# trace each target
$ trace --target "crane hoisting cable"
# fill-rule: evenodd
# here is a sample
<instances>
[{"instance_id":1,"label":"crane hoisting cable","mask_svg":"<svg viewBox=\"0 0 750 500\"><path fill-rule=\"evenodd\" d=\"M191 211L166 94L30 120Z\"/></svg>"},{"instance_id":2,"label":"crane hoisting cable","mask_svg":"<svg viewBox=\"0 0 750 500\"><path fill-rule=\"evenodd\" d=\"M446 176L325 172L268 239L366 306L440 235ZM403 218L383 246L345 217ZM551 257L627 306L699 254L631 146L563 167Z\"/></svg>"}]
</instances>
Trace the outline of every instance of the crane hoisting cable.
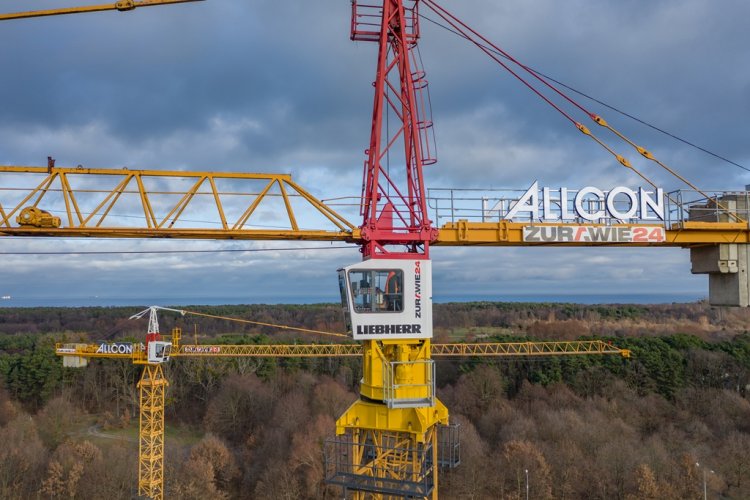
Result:
<instances>
[{"instance_id":1,"label":"crane hoisting cable","mask_svg":"<svg viewBox=\"0 0 750 500\"><path fill-rule=\"evenodd\" d=\"M613 156L623 166L631 170L648 183L656 188L656 183L634 167L628 159L617 152L603 140L595 135L586 127L539 89L504 62L501 58L516 66L583 113L594 122L613 133L616 137L635 149L643 157L655 163L667 173L708 199L710 196L687 179L655 157L651 152L640 146L607 123L605 119L588 109L551 83L550 79L544 77L538 72L527 66L502 49L432 0L423 0L423 4L429 8L449 25L454 33L471 42L502 67L540 98L569 121L573 123L579 131L593 140ZM747 222L736 213L717 201L717 206L738 223ZM673 203L677 202L670 198Z\"/></svg>"}]
</instances>

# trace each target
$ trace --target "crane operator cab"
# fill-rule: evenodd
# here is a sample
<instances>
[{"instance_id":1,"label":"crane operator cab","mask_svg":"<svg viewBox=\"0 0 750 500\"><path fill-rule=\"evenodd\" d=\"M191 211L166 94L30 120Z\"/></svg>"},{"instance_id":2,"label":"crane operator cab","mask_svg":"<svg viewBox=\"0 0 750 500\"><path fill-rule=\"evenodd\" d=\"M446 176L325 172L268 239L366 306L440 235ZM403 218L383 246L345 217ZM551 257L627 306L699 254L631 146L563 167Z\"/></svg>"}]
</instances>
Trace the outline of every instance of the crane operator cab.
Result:
<instances>
[{"instance_id":1,"label":"crane operator cab","mask_svg":"<svg viewBox=\"0 0 750 500\"><path fill-rule=\"evenodd\" d=\"M172 354L172 342L167 342L161 339L161 335L154 332L146 333L146 358L150 364L166 363L169 359L169 355Z\"/></svg>"},{"instance_id":2,"label":"crane operator cab","mask_svg":"<svg viewBox=\"0 0 750 500\"><path fill-rule=\"evenodd\" d=\"M356 340L405 339L432 338L432 306L431 261L416 259L371 259L351 265L339 270L339 283L343 309L347 326Z\"/></svg>"},{"instance_id":3,"label":"crane operator cab","mask_svg":"<svg viewBox=\"0 0 750 500\"><path fill-rule=\"evenodd\" d=\"M170 358L172 343L170 342L158 340L152 340L147 342L147 358L149 364L155 364L167 362Z\"/></svg>"}]
</instances>

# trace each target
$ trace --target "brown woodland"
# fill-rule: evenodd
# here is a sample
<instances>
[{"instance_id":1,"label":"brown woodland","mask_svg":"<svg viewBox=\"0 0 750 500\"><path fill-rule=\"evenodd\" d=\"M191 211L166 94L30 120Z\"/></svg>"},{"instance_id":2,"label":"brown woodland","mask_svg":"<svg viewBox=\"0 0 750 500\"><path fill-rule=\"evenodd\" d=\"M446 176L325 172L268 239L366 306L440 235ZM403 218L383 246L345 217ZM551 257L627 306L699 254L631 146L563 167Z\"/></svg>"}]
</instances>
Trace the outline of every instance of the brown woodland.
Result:
<instances>
[{"instance_id":1,"label":"brown woodland","mask_svg":"<svg viewBox=\"0 0 750 500\"><path fill-rule=\"evenodd\" d=\"M512 499L532 499L703 499L704 483L709 498L750 499L750 336L746 330L750 316L747 311L713 309L702 303L652 306L470 303L436 305L436 336L442 341L603 338L633 349L633 359L604 358L488 360L477 358L438 362L439 395L461 427L461 466L440 475L441 498ZM252 498L264 499L339 498L341 492L324 484L324 440L333 434L335 418L355 399L360 367L358 359L284 360L234 359L175 359L165 368L171 383L167 398L166 481L167 499ZM128 308L82 309L4 309L0 317L0 498L130 499L136 496L137 452L137 366L114 360L94 361L84 370L63 370L52 351L52 341L138 338L146 325L119 321L132 311ZM203 312L337 331L343 327L335 305L204 307ZM187 320L164 317L164 330L177 324L185 330L185 341L236 343L278 342L292 337L272 329L205 319Z\"/></svg>"}]
</instances>

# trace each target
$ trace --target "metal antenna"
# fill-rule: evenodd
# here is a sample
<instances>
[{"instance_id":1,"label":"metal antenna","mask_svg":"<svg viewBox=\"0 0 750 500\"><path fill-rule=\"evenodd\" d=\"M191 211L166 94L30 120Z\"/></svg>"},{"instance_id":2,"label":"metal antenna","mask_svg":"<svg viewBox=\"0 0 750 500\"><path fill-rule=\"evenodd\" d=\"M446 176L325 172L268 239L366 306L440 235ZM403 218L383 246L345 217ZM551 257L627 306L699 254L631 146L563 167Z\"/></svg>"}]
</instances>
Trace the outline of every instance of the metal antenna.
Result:
<instances>
[{"instance_id":1,"label":"metal antenna","mask_svg":"<svg viewBox=\"0 0 750 500\"><path fill-rule=\"evenodd\" d=\"M163 307L154 305L129 317L129 319L142 319L148 312L149 316L148 334L159 334L159 328L157 314L157 310L171 311L179 313L183 316L185 315L185 311L181 310Z\"/></svg>"}]
</instances>

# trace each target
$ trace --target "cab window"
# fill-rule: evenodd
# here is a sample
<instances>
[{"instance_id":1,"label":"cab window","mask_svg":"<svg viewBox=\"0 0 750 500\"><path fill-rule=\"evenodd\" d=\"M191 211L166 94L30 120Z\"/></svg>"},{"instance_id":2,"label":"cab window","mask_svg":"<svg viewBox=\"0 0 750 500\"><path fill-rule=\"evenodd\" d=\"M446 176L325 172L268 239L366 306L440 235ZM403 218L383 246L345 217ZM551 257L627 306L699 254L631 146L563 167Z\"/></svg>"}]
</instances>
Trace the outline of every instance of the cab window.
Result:
<instances>
[{"instance_id":1,"label":"cab window","mask_svg":"<svg viewBox=\"0 0 750 500\"><path fill-rule=\"evenodd\" d=\"M349 272L352 295L352 304L355 312L403 312L403 271L399 270L353 270Z\"/></svg>"},{"instance_id":2,"label":"cab window","mask_svg":"<svg viewBox=\"0 0 750 500\"><path fill-rule=\"evenodd\" d=\"M344 315L345 324L347 332L352 330L350 312L346 282L346 277L344 269L338 271L340 293L342 304L342 308Z\"/></svg>"}]
</instances>

